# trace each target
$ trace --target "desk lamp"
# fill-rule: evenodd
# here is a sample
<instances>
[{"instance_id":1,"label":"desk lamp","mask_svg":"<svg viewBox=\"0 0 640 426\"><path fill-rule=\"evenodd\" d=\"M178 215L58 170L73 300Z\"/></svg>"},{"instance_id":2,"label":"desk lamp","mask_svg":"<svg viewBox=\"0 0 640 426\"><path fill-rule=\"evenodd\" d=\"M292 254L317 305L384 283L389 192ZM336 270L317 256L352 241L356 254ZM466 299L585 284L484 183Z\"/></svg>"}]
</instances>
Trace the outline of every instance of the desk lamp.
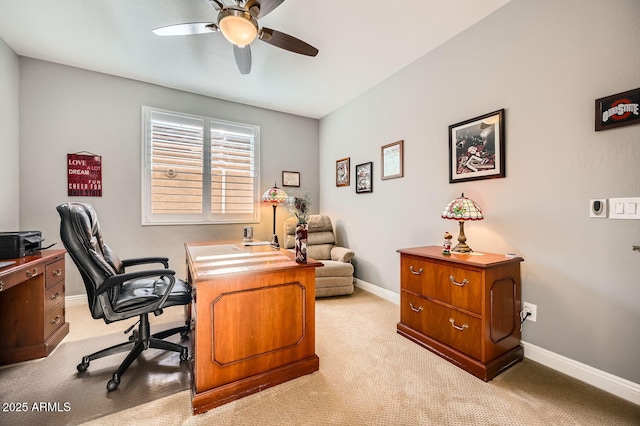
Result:
<instances>
[{"instance_id":1,"label":"desk lamp","mask_svg":"<svg viewBox=\"0 0 640 426\"><path fill-rule=\"evenodd\" d=\"M289 196L281 189L277 187L274 181L274 186L266 191L265 192L262 197L262 201L266 203L271 203L273 206L273 234L271 243L271 247L276 249L280 248L276 231L276 209L278 205L286 202Z\"/></svg>"},{"instance_id":2,"label":"desk lamp","mask_svg":"<svg viewBox=\"0 0 640 426\"><path fill-rule=\"evenodd\" d=\"M473 251L466 243L466 237L464 233L464 222L468 220L483 220L483 214L479 205L472 200L465 197L463 192L461 197L455 199L448 203L442 213L442 218L450 219L459 221L459 235L458 239L459 243L452 249L453 252L462 253L469 253Z\"/></svg>"}]
</instances>

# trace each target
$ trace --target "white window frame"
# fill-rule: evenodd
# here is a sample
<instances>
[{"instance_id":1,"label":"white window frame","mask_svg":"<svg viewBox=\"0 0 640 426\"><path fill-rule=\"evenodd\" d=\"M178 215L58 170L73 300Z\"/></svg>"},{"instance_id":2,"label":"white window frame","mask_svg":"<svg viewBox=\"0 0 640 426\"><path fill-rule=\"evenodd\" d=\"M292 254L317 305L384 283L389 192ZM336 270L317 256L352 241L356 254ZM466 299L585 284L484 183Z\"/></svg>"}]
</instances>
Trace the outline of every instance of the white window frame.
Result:
<instances>
[{"instance_id":1,"label":"white window frame","mask_svg":"<svg viewBox=\"0 0 640 426\"><path fill-rule=\"evenodd\" d=\"M142 180L142 225L182 225L205 224L229 224L260 223L260 203L261 199L260 186L260 127L255 125L228 121L207 117L144 106L142 106ZM184 120L191 121L201 120L203 124L203 175L202 214L152 214L151 208L151 118L153 113L172 115L177 117L176 121ZM216 126L221 127L240 127L253 132L253 169L254 177L253 200L253 214L236 214L232 213L214 214L211 211L211 128Z\"/></svg>"}]
</instances>

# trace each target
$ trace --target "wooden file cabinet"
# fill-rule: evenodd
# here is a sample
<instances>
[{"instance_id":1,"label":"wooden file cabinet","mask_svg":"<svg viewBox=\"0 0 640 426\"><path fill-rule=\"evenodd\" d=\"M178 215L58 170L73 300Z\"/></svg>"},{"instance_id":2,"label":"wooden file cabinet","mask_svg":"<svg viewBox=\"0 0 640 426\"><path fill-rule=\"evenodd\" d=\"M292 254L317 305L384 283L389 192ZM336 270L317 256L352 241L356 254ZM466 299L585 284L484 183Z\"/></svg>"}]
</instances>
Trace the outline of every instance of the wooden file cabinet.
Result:
<instances>
[{"instance_id":1,"label":"wooden file cabinet","mask_svg":"<svg viewBox=\"0 0 640 426\"><path fill-rule=\"evenodd\" d=\"M401 317L397 327L398 333L426 348L485 381L489 381L501 372L523 359L523 350L520 344L519 314L521 303L520 257L508 258L503 255L484 253L442 255L442 247L433 246L397 250L401 256Z\"/></svg>"},{"instance_id":2,"label":"wooden file cabinet","mask_svg":"<svg viewBox=\"0 0 640 426\"><path fill-rule=\"evenodd\" d=\"M13 259L16 263L0 270L0 365L23 361L48 356L69 332L69 324L65 322L65 250L47 250L36 255Z\"/></svg>"}]
</instances>

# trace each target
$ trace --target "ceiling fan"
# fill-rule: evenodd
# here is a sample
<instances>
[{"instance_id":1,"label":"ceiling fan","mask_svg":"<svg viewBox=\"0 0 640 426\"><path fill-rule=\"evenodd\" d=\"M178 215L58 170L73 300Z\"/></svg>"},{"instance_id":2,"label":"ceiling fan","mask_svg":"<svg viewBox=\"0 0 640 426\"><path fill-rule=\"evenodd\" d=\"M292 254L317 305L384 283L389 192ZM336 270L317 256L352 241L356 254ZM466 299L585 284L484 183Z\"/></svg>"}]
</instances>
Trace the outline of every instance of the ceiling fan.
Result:
<instances>
[{"instance_id":1,"label":"ceiling fan","mask_svg":"<svg viewBox=\"0 0 640 426\"><path fill-rule=\"evenodd\" d=\"M318 53L318 49L292 36L272 29L258 26L258 19L262 18L279 6L285 0L236 0L234 5L228 6L220 0L208 0L218 12L217 22L196 22L173 25L157 28L152 31L157 35L164 36L202 34L220 31L228 41L232 42L236 64L242 74L249 74L251 67L251 55L250 44L257 38L271 45L299 54L315 57Z\"/></svg>"}]
</instances>

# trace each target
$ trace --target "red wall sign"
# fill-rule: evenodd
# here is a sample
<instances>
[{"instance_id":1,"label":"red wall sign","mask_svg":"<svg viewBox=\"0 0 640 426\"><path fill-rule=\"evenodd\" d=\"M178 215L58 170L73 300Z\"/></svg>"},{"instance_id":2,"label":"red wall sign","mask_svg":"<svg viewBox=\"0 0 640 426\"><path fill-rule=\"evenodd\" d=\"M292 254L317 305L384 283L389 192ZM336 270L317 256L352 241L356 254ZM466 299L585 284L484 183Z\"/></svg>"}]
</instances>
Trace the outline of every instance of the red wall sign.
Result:
<instances>
[{"instance_id":1,"label":"red wall sign","mask_svg":"<svg viewBox=\"0 0 640 426\"><path fill-rule=\"evenodd\" d=\"M102 196L102 167L101 156L78 154L67 154L68 172L68 196Z\"/></svg>"}]
</instances>

